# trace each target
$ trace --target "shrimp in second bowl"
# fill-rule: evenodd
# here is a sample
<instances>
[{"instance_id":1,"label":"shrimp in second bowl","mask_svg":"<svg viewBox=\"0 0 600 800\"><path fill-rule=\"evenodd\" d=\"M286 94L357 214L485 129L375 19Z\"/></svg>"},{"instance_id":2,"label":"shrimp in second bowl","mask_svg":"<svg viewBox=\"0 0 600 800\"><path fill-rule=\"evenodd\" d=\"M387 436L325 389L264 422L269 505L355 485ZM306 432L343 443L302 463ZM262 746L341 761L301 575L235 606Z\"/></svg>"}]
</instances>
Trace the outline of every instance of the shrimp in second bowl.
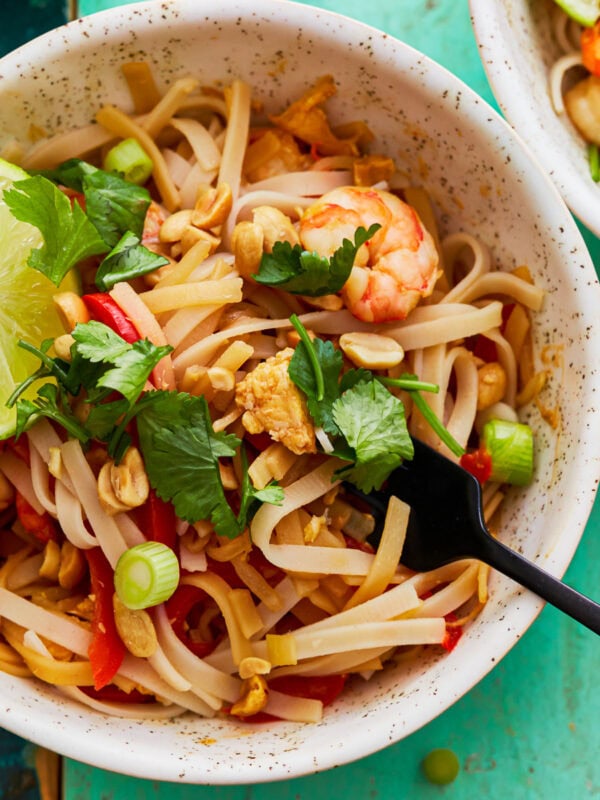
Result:
<instances>
[{"instance_id":1,"label":"shrimp in second bowl","mask_svg":"<svg viewBox=\"0 0 600 800\"><path fill-rule=\"evenodd\" d=\"M299 233L303 247L329 258L341 245L344 238L352 240L358 227L367 229L376 222L382 227L358 250L352 271L342 290L344 302L353 315L362 321L379 323L405 319L421 299L430 295L440 274L438 253L432 236L424 227L414 209L396 196L386 191L368 187L346 186L331 190L306 209L300 220Z\"/></svg>"}]
</instances>

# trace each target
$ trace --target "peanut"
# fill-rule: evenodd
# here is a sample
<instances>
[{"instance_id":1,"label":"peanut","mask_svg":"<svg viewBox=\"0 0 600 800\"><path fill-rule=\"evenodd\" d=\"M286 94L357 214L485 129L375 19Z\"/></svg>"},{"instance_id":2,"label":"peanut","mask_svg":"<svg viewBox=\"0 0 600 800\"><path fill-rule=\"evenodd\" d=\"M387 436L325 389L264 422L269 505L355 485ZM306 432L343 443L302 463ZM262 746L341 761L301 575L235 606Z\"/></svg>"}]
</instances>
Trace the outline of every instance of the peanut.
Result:
<instances>
[{"instance_id":1,"label":"peanut","mask_svg":"<svg viewBox=\"0 0 600 800\"><path fill-rule=\"evenodd\" d=\"M260 226L255 223L247 221L244 221L237 224L233 230L232 239L232 248L235 258L235 264L238 271L241 276L247 278L258 271L263 252L264 235Z\"/></svg>"},{"instance_id":2,"label":"peanut","mask_svg":"<svg viewBox=\"0 0 600 800\"><path fill-rule=\"evenodd\" d=\"M379 334L364 332L343 333L339 340L340 347L344 353L356 366L374 369L388 369L399 364L404 359L404 350L395 340L390 337Z\"/></svg>"},{"instance_id":3,"label":"peanut","mask_svg":"<svg viewBox=\"0 0 600 800\"><path fill-rule=\"evenodd\" d=\"M218 184L216 188L208 185L201 186L198 192L197 198L191 219L192 224L198 228L209 229L223 224L227 219L232 207L232 192L229 184L223 182Z\"/></svg>"},{"instance_id":4,"label":"peanut","mask_svg":"<svg viewBox=\"0 0 600 800\"><path fill-rule=\"evenodd\" d=\"M268 701L268 686L266 680L260 675L254 674L243 681L242 688L242 694L239 700L233 704L230 710L231 714L237 716L244 717L253 715L264 709Z\"/></svg>"},{"instance_id":5,"label":"peanut","mask_svg":"<svg viewBox=\"0 0 600 800\"><path fill-rule=\"evenodd\" d=\"M113 606L115 622L119 636L131 654L138 657L149 657L154 654L158 646L157 634L151 618L148 612L142 609L138 610L133 610L124 605L115 592L113 596Z\"/></svg>"},{"instance_id":6,"label":"peanut","mask_svg":"<svg viewBox=\"0 0 600 800\"><path fill-rule=\"evenodd\" d=\"M506 374L504 369L499 362L488 362L478 369L478 390L477 407L478 411L484 410L498 402L502 399L506 390Z\"/></svg>"},{"instance_id":7,"label":"peanut","mask_svg":"<svg viewBox=\"0 0 600 800\"><path fill-rule=\"evenodd\" d=\"M89 313L81 297L74 292L59 292L53 296L53 301L59 317L66 331L70 333L78 323L85 323L89 321Z\"/></svg>"}]
</instances>

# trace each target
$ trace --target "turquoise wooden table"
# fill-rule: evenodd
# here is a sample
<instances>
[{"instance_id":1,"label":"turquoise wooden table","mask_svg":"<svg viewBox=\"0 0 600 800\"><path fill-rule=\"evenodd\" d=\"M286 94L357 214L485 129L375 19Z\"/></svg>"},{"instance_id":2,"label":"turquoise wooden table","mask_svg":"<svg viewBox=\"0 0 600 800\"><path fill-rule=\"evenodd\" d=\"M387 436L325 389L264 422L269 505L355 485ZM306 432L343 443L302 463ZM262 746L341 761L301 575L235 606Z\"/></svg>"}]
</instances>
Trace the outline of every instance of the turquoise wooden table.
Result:
<instances>
[{"instance_id":1,"label":"turquoise wooden table","mask_svg":"<svg viewBox=\"0 0 600 800\"><path fill-rule=\"evenodd\" d=\"M365 800L428 800L439 797L457 800L488 798L495 800L582 800L600 796L600 647L596 636L547 606L525 636L493 672L443 715L402 742L357 763L317 775L281 783L234 787L194 787L135 780L66 760L63 765L63 800L147 800L276 800L320 800L343 797ZM467 0L319 0L315 5L359 19L415 46L454 72L490 103L495 103L480 63L469 20ZM65 0L32 0L8 12L6 0L0 0L2 23L0 47L4 51L59 21L64 13L84 15L120 4L117 0L80 0L77 7ZM591 596L600 597L600 499L592 512L582 543L567 573L565 580ZM449 747L458 755L462 769L455 782L443 788L428 783L421 773L420 762L432 748ZM600 241L582 230L598 269L600 262Z\"/></svg>"}]
</instances>

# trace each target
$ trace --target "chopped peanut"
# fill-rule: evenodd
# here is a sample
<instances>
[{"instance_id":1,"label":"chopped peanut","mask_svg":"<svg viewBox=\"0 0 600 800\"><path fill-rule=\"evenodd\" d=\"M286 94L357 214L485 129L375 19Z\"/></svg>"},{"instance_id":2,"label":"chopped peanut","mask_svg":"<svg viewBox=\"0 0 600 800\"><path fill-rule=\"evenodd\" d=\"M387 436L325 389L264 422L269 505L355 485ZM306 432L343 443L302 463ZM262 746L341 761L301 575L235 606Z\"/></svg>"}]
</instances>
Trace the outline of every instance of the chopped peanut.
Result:
<instances>
[{"instance_id":1,"label":"chopped peanut","mask_svg":"<svg viewBox=\"0 0 600 800\"><path fill-rule=\"evenodd\" d=\"M81 297L74 292L59 292L53 296L53 301L59 317L66 331L70 333L78 323L85 323L89 321L89 313Z\"/></svg>"},{"instance_id":2,"label":"chopped peanut","mask_svg":"<svg viewBox=\"0 0 600 800\"><path fill-rule=\"evenodd\" d=\"M113 596L113 606L115 622L119 636L131 654L140 657L149 657L153 655L158 645L156 630L148 612L142 609L138 610L133 610L124 605L115 592Z\"/></svg>"},{"instance_id":3,"label":"chopped peanut","mask_svg":"<svg viewBox=\"0 0 600 800\"><path fill-rule=\"evenodd\" d=\"M239 700L231 706L230 713L235 716L245 717L255 714L264 709L268 701L268 686L266 680L260 675L255 674L244 680L242 686L242 694Z\"/></svg>"},{"instance_id":4,"label":"chopped peanut","mask_svg":"<svg viewBox=\"0 0 600 800\"><path fill-rule=\"evenodd\" d=\"M306 543L314 543L320 533L327 530L327 521L325 516L320 516L312 515L308 524L303 528L304 539Z\"/></svg>"},{"instance_id":5,"label":"chopped peanut","mask_svg":"<svg viewBox=\"0 0 600 800\"><path fill-rule=\"evenodd\" d=\"M180 241L185 230L190 225L193 212L192 209L184 209L171 214L162 224L159 231L159 238L161 242L167 242L171 243Z\"/></svg>"},{"instance_id":6,"label":"chopped peanut","mask_svg":"<svg viewBox=\"0 0 600 800\"><path fill-rule=\"evenodd\" d=\"M506 390L506 374L504 369L499 362L488 362L478 369L478 390L477 409L480 411L488 408L502 399Z\"/></svg>"},{"instance_id":7,"label":"chopped peanut","mask_svg":"<svg viewBox=\"0 0 600 800\"><path fill-rule=\"evenodd\" d=\"M207 185L203 185L199 188L197 198L191 220L192 224L198 228L209 229L223 224L226 220L232 208L232 193L230 185L223 182L214 187Z\"/></svg>"},{"instance_id":8,"label":"chopped peanut","mask_svg":"<svg viewBox=\"0 0 600 800\"><path fill-rule=\"evenodd\" d=\"M48 470L51 475L57 479L61 479L62 473L62 459L60 447L49 447L49 453Z\"/></svg>"},{"instance_id":9,"label":"chopped peanut","mask_svg":"<svg viewBox=\"0 0 600 800\"><path fill-rule=\"evenodd\" d=\"M86 560L81 550L77 548L69 541L65 541L62 546L60 554L60 567L58 571L58 582L60 586L66 589L73 589L82 580L86 573Z\"/></svg>"},{"instance_id":10,"label":"chopped peanut","mask_svg":"<svg viewBox=\"0 0 600 800\"><path fill-rule=\"evenodd\" d=\"M75 341L73 337L70 333L66 333L66 334L56 337L54 341L54 350L57 357L65 361L71 362L71 348Z\"/></svg>"},{"instance_id":11,"label":"chopped peanut","mask_svg":"<svg viewBox=\"0 0 600 800\"><path fill-rule=\"evenodd\" d=\"M130 447L118 466L111 458L102 466L98 478L98 496L105 511L111 515L140 506L146 501L149 493L149 484L140 453L135 447Z\"/></svg>"},{"instance_id":12,"label":"chopped peanut","mask_svg":"<svg viewBox=\"0 0 600 800\"><path fill-rule=\"evenodd\" d=\"M374 369L388 369L399 364L404 359L404 351L400 344L391 337L367 332L353 332L340 335L339 343L343 352L356 366Z\"/></svg>"},{"instance_id":13,"label":"chopped peanut","mask_svg":"<svg viewBox=\"0 0 600 800\"><path fill-rule=\"evenodd\" d=\"M183 231L180 242L181 253L185 254L196 244L200 241L206 242L209 246L209 254L214 253L218 248L221 242L221 238L205 230L189 225Z\"/></svg>"},{"instance_id":14,"label":"chopped peanut","mask_svg":"<svg viewBox=\"0 0 600 800\"><path fill-rule=\"evenodd\" d=\"M263 237L263 249L267 252L271 252L274 244L279 241L287 241L293 246L300 243L298 234L290 218L278 209L270 206L258 206L253 211L253 221L262 229Z\"/></svg>"},{"instance_id":15,"label":"chopped peanut","mask_svg":"<svg viewBox=\"0 0 600 800\"><path fill-rule=\"evenodd\" d=\"M254 656L248 656L241 660L238 671L240 676L243 680L247 679L255 675L265 675L269 673L271 669L271 663L264 659Z\"/></svg>"},{"instance_id":16,"label":"chopped peanut","mask_svg":"<svg viewBox=\"0 0 600 800\"><path fill-rule=\"evenodd\" d=\"M59 573L61 557L61 550L60 545L56 542L50 539L44 547L42 564L39 570L39 577L56 582Z\"/></svg>"},{"instance_id":17,"label":"chopped peanut","mask_svg":"<svg viewBox=\"0 0 600 800\"><path fill-rule=\"evenodd\" d=\"M232 250L234 254L236 267L240 275L245 278L248 278L258 271L263 252L263 248L264 236L261 227L254 222L244 221L237 224L233 230L232 239Z\"/></svg>"}]
</instances>

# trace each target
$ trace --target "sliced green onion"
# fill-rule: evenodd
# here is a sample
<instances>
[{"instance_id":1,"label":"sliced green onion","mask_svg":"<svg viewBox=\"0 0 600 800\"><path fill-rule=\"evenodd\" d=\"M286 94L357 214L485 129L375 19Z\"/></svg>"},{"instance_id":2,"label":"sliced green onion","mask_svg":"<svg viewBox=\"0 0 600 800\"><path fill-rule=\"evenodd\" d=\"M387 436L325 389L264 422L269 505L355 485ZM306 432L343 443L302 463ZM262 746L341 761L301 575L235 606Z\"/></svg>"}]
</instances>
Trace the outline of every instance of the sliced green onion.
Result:
<instances>
[{"instance_id":1,"label":"sliced green onion","mask_svg":"<svg viewBox=\"0 0 600 800\"><path fill-rule=\"evenodd\" d=\"M591 179L596 182L600 182L600 154L598 146L594 144L590 144L588 147L588 156Z\"/></svg>"},{"instance_id":2,"label":"sliced green onion","mask_svg":"<svg viewBox=\"0 0 600 800\"><path fill-rule=\"evenodd\" d=\"M522 486L531 482L533 474L533 457L534 451L532 430L528 425L512 421L497 419L492 419L484 425L482 433L482 445L489 452L492 462L491 480L518 486Z\"/></svg>"},{"instance_id":3,"label":"sliced green onion","mask_svg":"<svg viewBox=\"0 0 600 800\"><path fill-rule=\"evenodd\" d=\"M307 349L307 353L315 376L317 401L322 401L324 396L324 378L322 368L311 339L308 333L296 314L290 315L290 321Z\"/></svg>"},{"instance_id":4,"label":"sliced green onion","mask_svg":"<svg viewBox=\"0 0 600 800\"><path fill-rule=\"evenodd\" d=\"M599 9L598 0L556 0L557 5L561 7L565 12L569 16L584 26L589 27L593 26L599 15Z\"/></svg>"},{"instance_id":5,"label":"sliced green onion","mask_svg":"<svg viewBox=\"0 0 600 800\"><path fill-rule=\"evenodd\" d=\"M454 781L458 775L460 770L460 764L457 756L452 750L445 748L440 748L432 750L423 760L422 768L426 778L432 783L439 785L446 785Z\"/></svg>"},{"instance_id":6,"label":"sliced green onion","mask_svg":"<svg viewBox=\"0 0 600 800\"><path fill-rule=\"evenodd\" d=\"M465 453L464 448L458 443L439 419L428 404L417 391L411 391L410 393L414 403L424 418L440 439L448 448L453 454L459 457Z\"/></svg>"},{"instance_id":7,"label":"sliced green onion","mask_svg":"<svg viewBox=\"0 0 600 800\"><path fill-rule=\"evenodd\" d=\"M125 180L140 185L144 184L149 178L153 170L154 165L152 160L135 138L129 138L123 140L106 153L103 166L106 171L112 171L122 174Z\"/></svg>"},{"instance_id":8,"label":"sliced green onion","mask_svg":"<svg viewBox=\"0 0 600 800\"><path fill-rule=\"evenodd\" d=\"M136 610L158 605L168 599L176 589L179 581L179 562L173 550L162 543L149 541L135 546L124 552L119 559L116 566L114 576L115 590L122 603L129 608Z\"/></svg>"},{"instance_id":9,"label":"sliced green onion","mask_svg":"<svg viewBox=\"0 0 600 800\"><path fill-rule=\"evenodd\" d=\"M404 374L397 378L393 378L377 376L379 381L385 385L410 391L424 391L439 394L439 385L429 382L419 380L416 376L409 374Z\"/></svg>"}]
</instances>

